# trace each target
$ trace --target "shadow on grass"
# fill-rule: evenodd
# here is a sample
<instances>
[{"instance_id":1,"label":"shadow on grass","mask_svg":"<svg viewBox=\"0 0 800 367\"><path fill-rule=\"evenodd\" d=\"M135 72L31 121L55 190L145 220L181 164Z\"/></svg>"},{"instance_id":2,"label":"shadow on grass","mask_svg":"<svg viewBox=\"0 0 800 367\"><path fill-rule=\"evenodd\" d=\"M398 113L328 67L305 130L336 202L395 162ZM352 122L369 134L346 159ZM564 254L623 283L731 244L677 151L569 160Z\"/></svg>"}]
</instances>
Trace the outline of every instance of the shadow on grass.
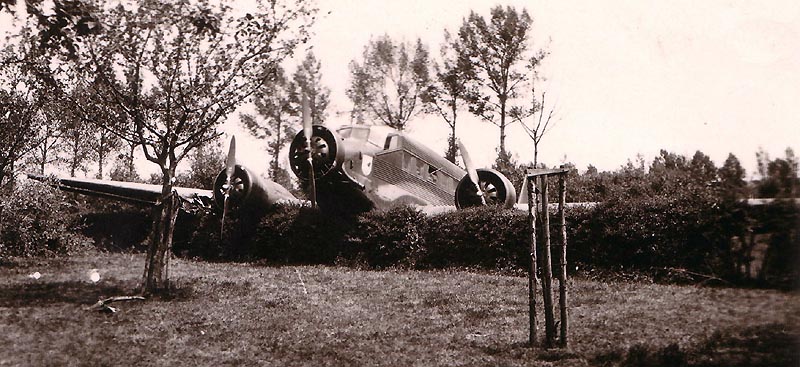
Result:
<instances>
[{"instance_id":1,"label":"shadow on grass","mask_svg":"<svg viewBox=\"0 0 800 367\"><path fill-rule=\"evenodd\" d=\"M60 303L69 303L90 305L100 299L117 296L132 295L137 295L139 290L138 282L132 281L107 281L96 284L78 281L39 283L23 283L0 286L0 307L18 307L39 306ZM192 284L182 284L171 288L168 292L160 293L149 298L163 301L184 301L193 298L194 288Z\"/></svg>"},{"instance_id":2,"label":"shadow on grass","mask_svg":"<svg viewBox=\"0 0 800 367\"><path fill-rule=\"evenodd\" d=\"M101 298L114 296L135 294L137 285L133 282L126 282L118 283L104 282L95 284L79 281L69 281L65 282L31 283L20 283L0 287L0 307L22 307L36 305L42 305L58 303L70 303L83 304L92 303Z\"/></svg>"},{"instance_id":3,"label":"shadow on grass","mask_svg":"<svg viewBox=\"0 0 800 367\"><path fill-rule=\"evenodd\" d=\"M786 325L770 324L739 330L731 330L715 333L703 344L694 348L682 349L676 344L671 344L665 347L656 347L639 344L633 346L626 351L618 349L596 355L590 360L590 364L596 366L650 366L657 367L678 366L703 367L788 366L800 366L800 353L797 349L800 345L800 333Z\"/></svg>"}]
</instances>

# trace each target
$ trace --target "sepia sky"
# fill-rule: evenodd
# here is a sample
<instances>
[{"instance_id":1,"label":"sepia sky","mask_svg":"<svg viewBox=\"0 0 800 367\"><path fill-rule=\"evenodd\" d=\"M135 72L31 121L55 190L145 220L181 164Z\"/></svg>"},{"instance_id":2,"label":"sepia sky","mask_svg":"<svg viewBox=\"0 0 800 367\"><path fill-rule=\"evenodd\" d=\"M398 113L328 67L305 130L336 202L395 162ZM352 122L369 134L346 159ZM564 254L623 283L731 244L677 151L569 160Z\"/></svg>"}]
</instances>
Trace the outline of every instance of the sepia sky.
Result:
<instances>
[{"instance_id":1,"label":"sepia sky","mask_svg":"<svg viewBox=\"0 0 800 367\"><path fill-rule=\"evenodd\" d=\"M416 1L322 0L311 46L323 65L323 80L332 91L333 105L328 120L331 125L349 123L347 112L337 116L334 111L349 111L352 107L344 92L349 82L348 63L359 56L370 37L383 34L410 41L421 38L433 55L437 54L445 27L454 33L471 9L486 16L495 4L513 5L518 9L526 8L534 19L531 46L551 51L542 69L549 100L555 103L558 121L540 145L540 161L550 165L573 161L581 171L590 163L602 170L613 170L642 153L648 165L661 148L691 157L697 149L709 155L719 167L731 151L741 160L751 178L755 167L755 153L761 146L773 157L782 157L787 147L800 148L800 3L793 1L773 1L764 3L749 1L514 1L498 2L471 0L441 1ZM461 112L458 133L472 152L473 159L488 166L494 158L499 138L498 128ZM407 131L439 151L445 151L447 131L446 124L434 116L413 121ZM532 144L519 125L509 130L508 144L520 161L532 161Z\"/></svg>"},{"instance_id":2,"label":"sepia sky","mask_svg":"<svg viewBox=\"0 0 800 367\"><path fill-rule=\"evenodd\" d=\"M412 42L419 36L436 56L446 28L454 33L471 9L487 17L491 7L499 3L527 9L534 21L530 48L546 48L550 53L540 71L545 78L540 89L548 92L548 101L555 103L557 122L541 143L539 160L551 166L573 161L581 171L591 163L601 170L614 170L641 153L648 165L661 148L689 156L701 149L720 167L730 151L739 157L752 179L755 169L755 153L761 147L773 157L782 157L786 148L800 149L800 1L773 1L768 2L711 0L701 1L560 1L398 0L394 1L360 0L319 0L320 11L310 43L298 50L297 59L301 59L306 48L312 48L323 66L323 81L332 91L332 103L327 124L333 127L349 123L350 102L344 94L349 82L348 62L359 56L370 37L384 34ZM497 128L462 111L459 117L459 136L469 148L474 161L484 166L492 163L500 134ZM442 153L446 147L447 125L435 116L414 119L406 131ZM267 166L261 143L251 140L238 127L236 114L222 130L237 135L241 161L254 167ZM520 126L510 126L507 144L520 162L532 161L532 144ZM146 162L139 167L144 177L155 168ZM292 73L295 67L290 61L286 68Z\"/></svg>"}]
</instances>

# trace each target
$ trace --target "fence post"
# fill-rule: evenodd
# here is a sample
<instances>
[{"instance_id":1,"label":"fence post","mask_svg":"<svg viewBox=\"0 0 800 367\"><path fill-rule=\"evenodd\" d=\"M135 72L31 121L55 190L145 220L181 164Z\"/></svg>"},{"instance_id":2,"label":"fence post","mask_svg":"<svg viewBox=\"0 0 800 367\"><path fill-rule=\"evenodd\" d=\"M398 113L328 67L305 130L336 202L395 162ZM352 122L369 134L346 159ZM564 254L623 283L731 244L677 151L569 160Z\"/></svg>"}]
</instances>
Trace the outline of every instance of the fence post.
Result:
<instances>
[{"instance_id":1,"label":"fence post","mask_svg":"<svg viewBox=\"0 0 800 367\"><path fill-rule=\"evenodd\" d=\"M545 347L549 348L553 347L555 339L555 325L553 309L552 276L552 270L551 247L549 221L549 212L548 207L549 203L548 194L548 175L542 175L540 184L542 200L542 230L544 239L544 243L542 259L542 276L543 280L542 284L545 322Z\"/></svg>"},{"instance_id":2,"label":"fence post","mask_svg":"<svg viewBox=\"0 0 800 367\"><path fill-rule=\"evenodd\" d=\"M528 284L529 292L528 296L529 304L529 346L534 347L536 343L536 302L535 297L537 285L537 277L536 220L536 210L537 210L534 180L534 177L529 177L527 181L527 185L526 189L528 194L528 214L530 225L530 263Z\"/></svg>"},{"instance_id":3,"label":"fence post","mask_svg":"<svg viewBox=\"0 0 800 367\"><path fill-rule=\"evenodd\" d=\"M559 176L559 217L561 229L561 241L560 264L559 289L560 326L560 346L565 349L568 345L568 306L567 259L567 238L565 214L566 186L565 174Z\"/></svg>"}]
</instances>

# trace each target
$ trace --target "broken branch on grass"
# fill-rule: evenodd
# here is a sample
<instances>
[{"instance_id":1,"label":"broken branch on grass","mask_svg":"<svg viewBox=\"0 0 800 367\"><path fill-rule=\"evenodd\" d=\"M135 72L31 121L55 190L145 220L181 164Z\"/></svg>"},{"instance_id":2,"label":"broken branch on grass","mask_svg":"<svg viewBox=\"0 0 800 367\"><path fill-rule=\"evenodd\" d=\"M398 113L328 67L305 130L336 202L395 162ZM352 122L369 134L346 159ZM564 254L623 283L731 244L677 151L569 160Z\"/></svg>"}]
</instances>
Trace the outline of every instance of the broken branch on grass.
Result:
<instances>
[{"instance_id":1,"label":"broken branch on grass","mask_svg":"<svg viewBox=\"0 0 800 367\"><path fill-rule=\"evenodd\" d=\"M114 302L128 301L137 300L145 300L145 297L139 296L117 296L99 300L93 305L85 309L89 310L105 312L110 313L114 313L118 311L118 309L108 305Z\"/></svg>"}]
</instances>

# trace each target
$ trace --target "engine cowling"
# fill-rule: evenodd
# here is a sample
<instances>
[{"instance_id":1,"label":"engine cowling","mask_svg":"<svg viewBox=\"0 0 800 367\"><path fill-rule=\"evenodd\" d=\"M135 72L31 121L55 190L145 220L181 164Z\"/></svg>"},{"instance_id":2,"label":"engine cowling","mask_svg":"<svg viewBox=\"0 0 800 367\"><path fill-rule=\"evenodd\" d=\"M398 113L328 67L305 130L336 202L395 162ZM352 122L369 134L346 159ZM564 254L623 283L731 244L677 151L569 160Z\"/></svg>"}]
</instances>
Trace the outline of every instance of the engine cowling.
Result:
<instances>
[{"instance_id":1,"label":"engine cowling","mask_svg":"<svg viewBox=\"0 0 800 367\"><path fill-rule=\"evenodd\" d=\"M501 206L505 208L512 208L516 202L516 193L512 184L504 175L497 171L492 169L477 169L479 185L480 189L483 193L487 205ZM470 180L469 175L465 175L460 181L456 188L455 197L455 203L457 208L463 208L482 205L481 199L477 192L478 191L474 183Z\"/></svg>"},{"instance_id":2,"label":"engine cowling","mask_svg":"<svg viewBox=\"0 0 800 367\"><path fill-rule=\"evenodd\" d=\"M234 210L243 208L258 209L266 209L278 202L282 200L291 200L296 198L289 191L272 181L263 179L259 176L241 165L236 165L231 182L232 187L230 191L229 202L229 206ZM222 170L217 176L214 183L213 192L214 201L217 208L223 208L224 204L224 197L227 186L227 178L226 171Z\"/></svg>"},{"instance_id":3,"label":"engine cowling","mask_svg":"<svg viewBox=\"0 0 800 367\"><path fill-rule=\"evenodd\" d=\"M311 154L314 169L314 176L316 180L324 177L335 170L341 167L345 159L345 149L339 136L333 131L322 125L314 125L312 128L311 147L308 147L307 141L304 132L301 130L294 138L290 146L289 156L290 166L295 175L303 181L307 181L309 177L308 156Z\"/></svg>"}]
</instances>

